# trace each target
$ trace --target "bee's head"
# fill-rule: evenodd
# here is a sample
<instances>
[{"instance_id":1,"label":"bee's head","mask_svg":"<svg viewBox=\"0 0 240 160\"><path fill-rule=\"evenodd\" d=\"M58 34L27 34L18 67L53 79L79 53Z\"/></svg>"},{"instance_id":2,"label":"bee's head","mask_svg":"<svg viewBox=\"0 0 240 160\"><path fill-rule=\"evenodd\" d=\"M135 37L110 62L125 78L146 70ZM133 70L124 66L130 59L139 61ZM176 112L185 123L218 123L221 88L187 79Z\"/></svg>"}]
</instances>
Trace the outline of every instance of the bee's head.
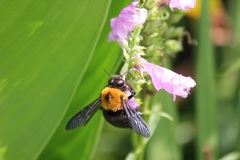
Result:
<instances>
[{"instance_id":1,"label":"bee's head","mask_svg":"<svg viewBox=\"0 0 240 160\"><path fill-rule=\"evenodd\" d=\"M113 87L117 87L117 88L121 87L125 85L125 81L121 78L121 76L117 77L111 77L108 81L108 85L112 86Z\"/></svg>"}]
</instances>

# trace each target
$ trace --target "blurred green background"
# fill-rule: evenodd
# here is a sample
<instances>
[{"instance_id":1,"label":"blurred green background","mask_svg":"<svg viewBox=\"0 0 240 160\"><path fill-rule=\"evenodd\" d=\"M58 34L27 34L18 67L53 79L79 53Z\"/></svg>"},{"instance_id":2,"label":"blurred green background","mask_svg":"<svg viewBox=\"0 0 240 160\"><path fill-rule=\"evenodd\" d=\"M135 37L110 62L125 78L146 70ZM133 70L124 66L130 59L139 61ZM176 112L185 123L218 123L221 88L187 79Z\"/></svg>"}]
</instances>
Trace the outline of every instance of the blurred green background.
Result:
<instances>
[{"instance_id":1,"label":"blurred green background","mask_svg":"<svg viewBox=\"0 0 240 160\"><path fill-rule=\"evenodd\" d=\"M19 160L48 159L59 160L68 159L123 160L132 149L131 138L132 134L130 130L115 128L104 121L99 111L87 125L72 131L66 131L65 126L68 120L78 111L99 96L109 77L104 71L105 68L110 74L118 73L121 62L121 50L117 44L107 42L107 37L110 31L110 19L117 16L123 7L129 5L130 1L91 0L49 1L45 0L41 1L25 0L19 1L0 0L0 160ZM157 103L162 103L162 110L174 117L174 122L162 117L155 132L146 147L144 159L149 160L192 160L197 159L211 160L215 159L230 160L240 159L240 58L240 1L236 0L228 1L213 0L209 6L208 0L203 0L199 8L194 12L188 13L179 24L184 26L191 34L192 38L197 40L198 45L189 45L187 38L183 40L184 44L184 51L171 58L173 70L186 76L191 76L197 81L197 86L191 91L191 95L185 99L177 99L176 103L172 101L172 96L161 90L157 96Z\"/></svg>"}]
</instances>

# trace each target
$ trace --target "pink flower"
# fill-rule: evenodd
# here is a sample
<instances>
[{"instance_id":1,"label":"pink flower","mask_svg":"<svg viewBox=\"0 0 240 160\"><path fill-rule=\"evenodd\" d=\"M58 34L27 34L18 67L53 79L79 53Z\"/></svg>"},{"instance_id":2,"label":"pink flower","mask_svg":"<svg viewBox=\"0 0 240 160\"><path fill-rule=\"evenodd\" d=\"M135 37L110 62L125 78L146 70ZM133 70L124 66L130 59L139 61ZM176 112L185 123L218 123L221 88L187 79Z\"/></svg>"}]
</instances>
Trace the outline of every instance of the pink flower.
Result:
<instances>
[{"instance_id":1,"label":"pink flower","mask_svg":"<svg viewBox=\"0 0 240 160\"><path fill-rule=\"evenodd\" d=\"M173 94L173 98L175 102L176 96L180 96L184 98L185 98L188 96L190 89L196 85L196 82L190 77L185 77L174 72L170 70L163 67L158 66L154 64L148 62L144 59L137 55L137 59L138 57L141 61L143 69L149 74L152 80L153 84L157 91L158 90L163 89L172 94Z\"/></svg>"},{"instance_id":2,"label":"pink flower","mask_svg":"<svg viewBox=\"0 0 240 160\"><path fill-rule=\"evenodd\" d=\"M129 103L130 107L136 110L137 110L139 106L138 107L138 103L135 102L134 97L132 97L132 98L128 100L128 105Z\"/></svg>"},{"instance_id":3,"label":"pink flower","mask_svg":"<svg viewBox=\"0 0 240 160\"><path fill-rule=\"evenodd\" d=\"M142 25L145 21L147 16L147 10L143 8L140 8L142 9L134 7L139 3L137 2L132 2L129 6L123 9L118 17L111 19L111 26L112 30L109 35L108 40L109 41L117 41L120 45L122 44L122 40L127 40L128 36L129 36L131 31L138 25Z\"/></svg>"},{"instance_id":4,"label":"pink flower","mask_svg":"<svg viewBox=\"0 0 240 160\"><path fill-rule=\"evenodd\" d=\"M196 0L170 0L169 6L171 9L172 10L175 8L177 8L181 10L190 10L190 9L195 7L196 3Z\"/></svg>"}]
</instances>

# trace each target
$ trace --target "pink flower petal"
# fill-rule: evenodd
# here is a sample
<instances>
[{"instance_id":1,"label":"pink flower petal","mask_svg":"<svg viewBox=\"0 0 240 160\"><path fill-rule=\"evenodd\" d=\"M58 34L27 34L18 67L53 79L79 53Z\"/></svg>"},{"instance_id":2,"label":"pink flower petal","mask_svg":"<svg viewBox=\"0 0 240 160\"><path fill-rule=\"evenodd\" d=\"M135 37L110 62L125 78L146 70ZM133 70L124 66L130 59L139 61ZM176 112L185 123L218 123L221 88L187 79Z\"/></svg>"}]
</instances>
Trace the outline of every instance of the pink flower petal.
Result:
<instances>
[{"instance_id":1,"label":"pink flower petal","mask_svg":"<svg viewBox=\"0 0 240 160\"><path fill-rule=\"evenodd\" d=\"M158 66L154 64L148 62L144 59L139 56L137 57L140 58L144 69L150 76L152 80L153 84L157 91L158 90L163 89L172 94L173 94L173 98L175 101L176 97L176 96L180 96L184 98L185 98L188 96L190 89L196 85L196 82L190 77L185 77L174 72L170 70L163 67Z\"/></svg>"},{"instance_id":2,"label":"pink flower petal","mask_svg":"<svg viewBox=\"0 0 240 160\"><path fill-rule=\"evenodd\" d=\"M135 102L134 97L132 97L132 98L128 100L128 104L131 105L129 106L136 110L139 108L138 103Z\"/></svg>"},{"instance_id":3,"label":"pink flower petal","mask_svg":"<svg viewBox=\"0 0 240 160\"><path fill-rule=\"evenodd\" d=\"M171 9L172 10L175 8L177 8L181 10L190 10L190 9L195 7L196 3L196 0L170 0L169 6Z\"/></svg>"},{"instance_id":4,"label":"pink flower petal","mask_svg":"<svg viewBox=\"0 0 240 160\"><path fill-rule=\"evenodd\" d=\"M111 32L110 33L108 39L110 41L121 41L121 39L126 39L126 37L127 37L129 33L129 29L126 27L128 26L122 25L121 24L125 23L123 18L114 18L112 19L111 20L111 27L115 29Z\"/></svg>"},{"instance_id":5,"label":"pink flower petal","mask_svg":"<svg viewBox=\"0 0 240 160\"><path fill-rule=\"evenodd\" d=\"M147 16L147 10L143 8L138 8L134 7L139 3L137 2L132 2L130 5L122 10L118 17L111 19L111 26L112 30L109 35L108 40L111 41L116 41L121 45L123 39L127 40L128 36L129 36L131 31L138 25L142 25L145 21Z\"/></svg>"}]
</instances>

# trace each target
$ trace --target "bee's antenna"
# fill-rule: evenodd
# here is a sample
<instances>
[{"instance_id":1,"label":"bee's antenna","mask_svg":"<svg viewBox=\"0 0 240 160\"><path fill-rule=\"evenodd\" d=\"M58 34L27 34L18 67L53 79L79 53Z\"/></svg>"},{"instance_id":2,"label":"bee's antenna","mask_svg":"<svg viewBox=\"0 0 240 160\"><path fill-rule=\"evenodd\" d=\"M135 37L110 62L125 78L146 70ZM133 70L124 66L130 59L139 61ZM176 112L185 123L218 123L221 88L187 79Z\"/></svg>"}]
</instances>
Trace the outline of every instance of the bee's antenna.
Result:
<instances>
[{"instance_id":1,"label":"bee's antenna","mask_svg":"<svg viewBox=\"0 0 240 160\"><path fill-rule=\"evenodd\" d=\"M104 69L105 73L106 73L111 77L112 77L111 74Z\"/></svg>"},{"instance_id":2,"label":"bee's antenna","mask_svg":"<svg viewBox=\"0 0 240 160\"><path fill-rule=\"evenodd\" d=\"M119 75L119 78L125 79L126 76L129 71L127 71ZM109 72L104 69L104 72L108 74L111 78L112 76Z\"/></svg>"},{"instance_id":3,"label":"bee's antenna","mask_svg":"<svg viewBox=\"0 0 240 160\"><path fill-rule=\"evenodd\" d=\"M126 76L129 71L127 71L123 73L118 77L120 77L125 80Z\"/></svg>"}]
</instances>

